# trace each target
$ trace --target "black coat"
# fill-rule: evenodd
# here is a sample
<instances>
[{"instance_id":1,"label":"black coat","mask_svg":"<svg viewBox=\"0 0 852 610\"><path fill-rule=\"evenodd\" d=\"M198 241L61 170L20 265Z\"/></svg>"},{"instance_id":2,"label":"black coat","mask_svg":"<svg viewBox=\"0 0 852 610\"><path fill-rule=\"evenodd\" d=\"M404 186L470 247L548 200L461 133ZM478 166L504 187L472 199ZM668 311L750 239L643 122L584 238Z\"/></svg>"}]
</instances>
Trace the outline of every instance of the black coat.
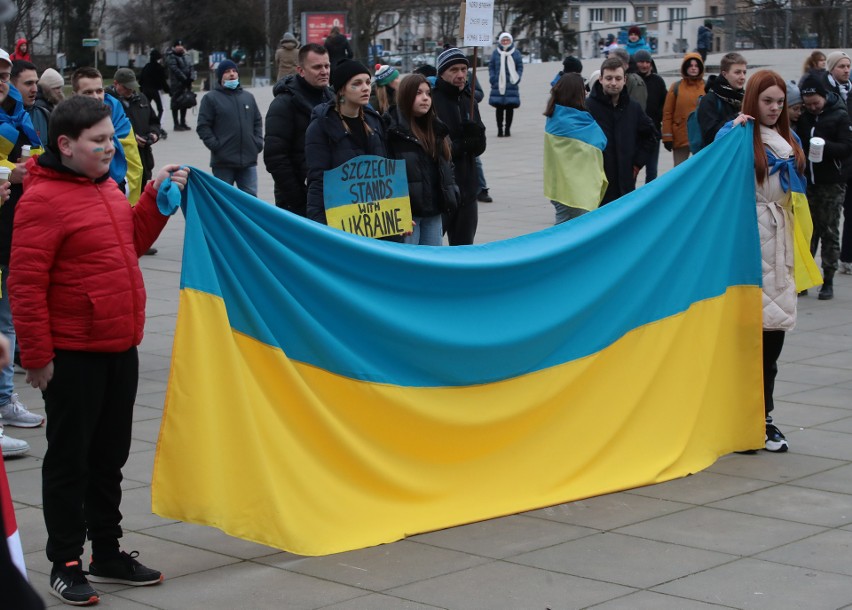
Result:
<instances>
[{"instance_id":1,"label":"black coat","mask_svg":"<svg viewBox=\"0 0 852 610\"><path fill-rule=\"evenodd\" d=\"M204 145L211 151L210 164L212 168L245 168L257 165L257 158L263 148L262 117L253 95L240 87L232 90L218 84L202 98L198 115L196 130Z\"/></svg>"},{"instance_id":2,"label":"black coat","mask_svg":"<svg viewBox=\"0 0 852 610\"><path fill-rule=\"evenodd\" d=\"M405 160L412 215L416 217L428 217L437 215L458 205L458 190L456 186L451 162L442 157L437 160L427 154L420 142L412 133L408 122L399 112L398 108L394 108L384 116L387 126L386 142L389 158ZM448 128L437 119L434 125L436 136L442 139L448 136Z\"/></svg>"},{"instance_id":3,"label":"black coat","mask_svg":"<svg viewBox=\"0 0 852 610\"><path fill-rule=\"evenodd\" d=\"M448 128L456 183L460 191L460 205L474 204L479 191L479 185L476 164L476 157L484 153L486 146L485 127L481 120L478 105L474 103L474 113L472 122L470 116L471 97L468 86L462 91L439 77L432 92L434 108L438 117ZM477 136L466 135L465 129L473 129L472 123L479 127ZM467 123L468 127L463 126Z\"/></svg>"},{"instance_id":4,"label":"black coat","mask_svg":"<svg viewBox=\"0 0 852 610\"><path fill-rule=\"evenodd\" d=\"M305 139L314 106L333 100L333 93L329 87L318 89L310 85L299 75L290 75L278 82L272 90L275 96L267 111L264 152L264 160L267 171L273 176L275 202L278 207L288 210L303 217L307 215L307 187L306 183L308 171L305 159Z\"/></svg>"},{"instance_id":5,"label":"black coat","mask_svg":"<svg viewBox=\"0 0 852 610\"><path fill-rule=\"evenodd\" d=\"M167 52L165 62L168 75L168 81L171 98L173 105L175 99L182 93L191 88L193 80L193 71L190 58L187 53L178 54L171 50Z\"/></svg>"},{"instance_id":6,"label":"black coat","mask_svg":"<svg viewBox=\"0 0 852 610\"><path fill-rule=\"evenodd\" d=\"M622 91L617 103L614 107L610 97L604 93L600 82L596 82L587 100L587 108L603 131L607 139L607 145L603 152L605 174L609 183L601 205L608 203L636 189L633 167L641 168L646 165L655 148L659 135L651 120L642 109L638 102L630 98L626 86Z\"/></svg>"},{"instance_id":7,"label":"black coat","mask_svg":"<svg viewBox=\"0 0 852 610\"><path fill-rule=\"evenodd\" d=\"M170 92L168 81L166 68L157 61L149 61L142 69L138 81L141 89L143 93L158 93L159 91Z\"/></svg>"},{"instance_id":8,"label":"black coat","mask_svg":"<svg viewBox=\"0 0 852 610\"><path fill-rule=\"evenodd\" d=\"M816 164L808 160L806 173L809 184L833 184L846 182L852 169L852 128L845 104L839 96L834 93L829 93L826 99L826 103L821 114L815 115L806 110L802 114L795 129L802 143L805 156L809 154L810 138L819 137L826 140L822 162Z\"/></svg>"},{"instance_id":9,"label":"black coat","mask_svg":"<svg viewBox=\"0 0 852 610\"><path fill-rule=\"evenodd\" d=\"M323 185L324 172L338 167L347 161L361 155L375 155L387 158L383 123L377 112L368 106L364 108L366 122L373 132L368 135L366 150L361 148L347 131L337 113L333 102L328 102L314 108L311 122L307 130L305 140L305 160L307 168L308 191L307 198L307 218L327 225L324 202Z\"/></svg>"},{"instance_id":10,"label":"black coat","mask_svg":"<svg viewBox=\"0 0 852 610\"><path fill-rule=\"evenodd\" d=\"M645 82L647 93L647 99L645 111L658 130L661 128L664 107L667 94L667 87L665 81L656 73L652 72L645 76L638 72L637 73Z\"/></svg>"},{"instance_id":11,"label":"black coat","mask_svg":"<svg viewBox=\"0 0 852 610\"><path fill-rule=\"evenodd\" d=\"M348 59L353 57L353 53L348 40L344 35L339 33L330 35L326 39L324 45L328 52L331 69L333 71L336 64L342 59Z\"/></svg>"},{"instance_id":12,"label":"black coat","mask_svg":"<svg viewBox=\"0 0 852 610\"><path fill-rule=\"evenodd\" d=\"M702 97L697 108L697 118L701 129L704 146L707 146L713 142L718 131L729 121L737 117L742 107L730 103L722 96L717 95L717 91L724 93L724 87L729 85L723 77L719 76L712 82L708 80L706 87L708 93Z\"/></svg>"}]
</instances>

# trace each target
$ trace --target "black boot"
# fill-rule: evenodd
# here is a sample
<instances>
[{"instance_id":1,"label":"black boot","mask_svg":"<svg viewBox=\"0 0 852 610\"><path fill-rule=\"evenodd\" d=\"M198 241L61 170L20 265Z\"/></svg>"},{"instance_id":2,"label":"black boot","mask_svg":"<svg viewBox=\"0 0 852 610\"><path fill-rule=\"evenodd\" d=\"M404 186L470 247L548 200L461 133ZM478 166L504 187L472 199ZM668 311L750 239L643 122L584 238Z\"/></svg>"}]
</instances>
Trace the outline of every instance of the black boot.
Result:
<instances>
[{"instance_id":1,"label":"black boot","mask_svg":"<svg viewBox=\"0 0 852 610\"><path fill-rule=\"evenodd\" d=\"M500 138L504 137L503 126L498 124L498 130L497 137Z\"/></svg>"},{"instance_id":2,"label":"black boot","mask_svg":"<svg viewBox=\"0 0 852 610\"><path fill-rule=\"evenodd\" d=\"M824 269L824 279L822 287L820 289L818 296L818 300L829 300L833 299L833 282L834 270Z\"/></svg>"}]
</instances>

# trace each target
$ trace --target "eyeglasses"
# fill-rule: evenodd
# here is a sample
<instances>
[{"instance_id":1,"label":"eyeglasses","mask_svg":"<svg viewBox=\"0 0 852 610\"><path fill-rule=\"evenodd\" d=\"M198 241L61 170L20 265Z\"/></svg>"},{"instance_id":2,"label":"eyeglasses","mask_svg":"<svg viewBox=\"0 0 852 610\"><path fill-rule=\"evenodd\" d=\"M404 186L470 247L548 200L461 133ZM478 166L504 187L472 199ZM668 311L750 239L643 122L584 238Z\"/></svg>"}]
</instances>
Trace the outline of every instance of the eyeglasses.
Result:
<instances>
[{"instance_id":1,"label":"eyeglasses","mask_svg":"<svg viewBox=\"0 0 852 610\"><path fill-rule=\"evenodd\" d=\"M11 78L11 73L9 72L0 72L0 82L9 82Z\"/></svg>"}]
</instances>

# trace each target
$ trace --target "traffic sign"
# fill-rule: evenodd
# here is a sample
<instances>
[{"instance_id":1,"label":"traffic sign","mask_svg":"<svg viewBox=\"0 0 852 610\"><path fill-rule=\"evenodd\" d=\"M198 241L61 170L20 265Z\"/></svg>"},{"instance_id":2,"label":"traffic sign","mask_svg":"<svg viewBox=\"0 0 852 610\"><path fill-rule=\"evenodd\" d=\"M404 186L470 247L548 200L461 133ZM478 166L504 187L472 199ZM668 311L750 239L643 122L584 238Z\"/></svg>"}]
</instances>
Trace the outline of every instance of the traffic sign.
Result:
<instances>
[{"instance_id":1,"label":"traffic sign","mask_svg":"<svg viewBox=\"0 0 852 610\"><path fill-rule=\"evenodd\" d=\"M85 47L96 47L98 46L100 42L98 38L84 38L82 41L82 46Z\"/></svg>"}]
</instances>

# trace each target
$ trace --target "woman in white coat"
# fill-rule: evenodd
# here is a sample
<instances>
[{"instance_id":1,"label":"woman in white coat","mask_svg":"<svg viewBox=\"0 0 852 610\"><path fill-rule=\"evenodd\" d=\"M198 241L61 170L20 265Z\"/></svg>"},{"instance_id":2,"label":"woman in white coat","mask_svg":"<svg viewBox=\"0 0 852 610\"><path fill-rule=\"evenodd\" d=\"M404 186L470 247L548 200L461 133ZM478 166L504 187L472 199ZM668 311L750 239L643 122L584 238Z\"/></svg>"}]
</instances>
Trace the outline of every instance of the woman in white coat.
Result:
<instances>
[{"instance_id":1,"label":"woman in white coat","mask_svg":"<svg viewBox=\"0 0 852 610\"><path fill-rule=\"evenodd\" d=\"M785 333L795 327L797 294L794 273L795 262L793 198L804 182L805 157L799 141L790 128L786 103L786 83L780 75L770 70L760 70L750 78L742 106L742 113L730 124L734 127L745 124L748 119L755 119L754 138L755 176L757 215L761 247L763 278L763 348L764 392L766 427L765 450L773 452L786 452L789 444L782 432L774 425L771 413L774 409L773 394L778 360L784 343ZM729 130L724 128L716 137L721 137Z\"/></svg>"}]
</instances>

